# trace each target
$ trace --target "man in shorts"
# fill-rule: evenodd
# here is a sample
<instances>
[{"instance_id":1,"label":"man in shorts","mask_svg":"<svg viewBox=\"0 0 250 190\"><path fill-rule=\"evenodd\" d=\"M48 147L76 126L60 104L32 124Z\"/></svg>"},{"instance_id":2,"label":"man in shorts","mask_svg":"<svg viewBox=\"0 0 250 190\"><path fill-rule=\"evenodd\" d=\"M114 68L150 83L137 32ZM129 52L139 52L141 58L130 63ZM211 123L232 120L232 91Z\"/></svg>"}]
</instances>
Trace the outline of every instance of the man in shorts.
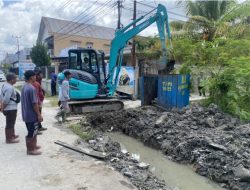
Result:
<instances>
[{"instance_id":1,"label":"man in shorts","mask_svg":"<svg viewBox=\"0 0 250 190\"><path fill-rule=\"evenodd\" d=\"M22 89L21 96L22 116L23 120L25 123L27 128L28 134L26 137L26 141L27 153L29 155L39 155L42 153L41 152L37 150L41 148L41 147L37 145L37 135L39 124L39 122L43 122L43 118L40 112L38 103L38 99L36 91L32 84L36 81L36 77L35 72L31 70L27 70L24 75L25 77L26 82L23 87Z\"/></svg>"}]
</instances>

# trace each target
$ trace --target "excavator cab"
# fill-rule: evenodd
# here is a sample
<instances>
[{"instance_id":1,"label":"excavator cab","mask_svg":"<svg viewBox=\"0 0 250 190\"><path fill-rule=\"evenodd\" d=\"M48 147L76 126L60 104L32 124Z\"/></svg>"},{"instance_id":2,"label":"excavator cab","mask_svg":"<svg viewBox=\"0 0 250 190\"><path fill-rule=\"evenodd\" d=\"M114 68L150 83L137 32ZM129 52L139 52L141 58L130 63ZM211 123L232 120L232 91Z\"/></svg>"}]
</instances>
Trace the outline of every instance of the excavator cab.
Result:
<instances>
[{"instance_id":1,"label":"excavator cab","mask_svg":"<svg viewBox=\"0 0 250 190\"><path fill-rule=\"evenodd\" d=\"M106 81L106 66L104 60L104 54L95 50L91 49L86 49L80 48L82 49L72 49L68 51L69 57L69 63L68 68L72 75L72 79L70 81L70 95L71 99L75 100L90 99L95 98L98 94L102 94L101 88Z\"/></svg>"},{"instance_id":2,"label":"excavator cab","mask_svg":"<svg viewBox=\"0 0 250 190\"><path fill-rule=\"evenodd\" d=\"M75 49L69 50L69 69L74 70L78 70L87 72L91 74L95 77L99 84L105 81L103 80L106 76L105 69L106 66L104 61L104 57L103 53L92 49L86 49L80 48L82 49Z\"/></svg>"},{"instance_id":3,"label":"excavator cab","mask_svg":"<svg viewBox=\"0 0 250 190\"><path fill-rule=\"evenodd\" d=\"M72 77L69 82L70 86L70 96L71 100L69 103L70 108L72 112L78 114L88 112L109 111L114 110L118 110L123 109L123 104L120 100L114 99L109 99L107 95L106 86L106 65L104 61L104 53L91 49L72 49L68 51L69 57L69 62L68 69L71 73Z\"/></svg>"}]
</instances>

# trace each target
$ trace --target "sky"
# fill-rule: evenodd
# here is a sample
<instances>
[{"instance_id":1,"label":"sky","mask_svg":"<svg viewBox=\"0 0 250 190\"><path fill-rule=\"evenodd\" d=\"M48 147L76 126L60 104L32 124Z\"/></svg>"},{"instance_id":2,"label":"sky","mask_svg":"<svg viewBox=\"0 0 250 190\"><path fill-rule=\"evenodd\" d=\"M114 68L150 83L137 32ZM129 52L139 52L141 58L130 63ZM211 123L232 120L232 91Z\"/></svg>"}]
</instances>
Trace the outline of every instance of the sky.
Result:
<instances>
[{"instance_id":1,"label":"sky","mask_svg":"<svg viewBox=\"0 0 250 190\"><path fill-rule=\"evenodd\" d=\"M76 17L81 22L89 24L94 24L113 28L117 28L117 6L114 7L114 3L118 0L39 0L22 0L16 1L4 0L0 0L0 61L4 58L7 53L15 53L17 50L17 40L15 37L20 37L19 39L20 49L33 46L36 42L38 34L40 21L42 16L50 17L68 20L72 20ZM184 8L182 7L177 7L176 1L170 0L137 0L138 16L139 16L148 12L159 3L164 4L168 10L173 13L169 13L170 20L186 20ZM131 21L132 17L133 0L124 0L123 5L121 22L125 26ZM156 25L155 25L140 33L145 36L152 35L157 33ZM139 4L140 2L146 4L146 5ZM178 16L174 13L180 14ZM77 17L80 13L81 15Z\"/></svg>"}]
</instances>

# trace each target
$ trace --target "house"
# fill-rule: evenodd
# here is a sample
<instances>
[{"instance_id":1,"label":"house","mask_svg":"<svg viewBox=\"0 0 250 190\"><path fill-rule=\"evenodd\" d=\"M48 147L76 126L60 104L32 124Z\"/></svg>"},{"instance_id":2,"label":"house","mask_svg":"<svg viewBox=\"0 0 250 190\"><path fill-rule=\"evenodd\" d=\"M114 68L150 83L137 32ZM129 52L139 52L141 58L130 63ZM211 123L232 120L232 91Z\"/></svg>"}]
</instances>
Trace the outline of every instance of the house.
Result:
<instances>
[{"instance_id":1,"label":"house","mask_svg":"<svg viewBox=\"0 0 250 190\"><path fill-rule=\"evenodd\" d=\"M72 47L91 48L104 51L109 51L110 47L110 43L113 38L115 33L115 29L106 27L87 24L83 23L79 23L70 21L46 17L42 17L39 30L37 41L39 43L45 43L49 49L49 53L51 57L60 57L61 51L67 48Z\"/></svg>"},{"instance_id":2,"label":"house","mask_svg":"<svg viewBox=\"0 0 250 190\"><path fill-rule=\"evenodd\" d=\"M25 48L13 54L6 54L6 55L2 62L4 64L10 65L10 67L9 71L14 73L18 75L21 80L23 78L23 74L25 70L29 69L33 69L35 66L32 62L30 54L31 50L31 48Z\"/></svg>"}]
</instances>

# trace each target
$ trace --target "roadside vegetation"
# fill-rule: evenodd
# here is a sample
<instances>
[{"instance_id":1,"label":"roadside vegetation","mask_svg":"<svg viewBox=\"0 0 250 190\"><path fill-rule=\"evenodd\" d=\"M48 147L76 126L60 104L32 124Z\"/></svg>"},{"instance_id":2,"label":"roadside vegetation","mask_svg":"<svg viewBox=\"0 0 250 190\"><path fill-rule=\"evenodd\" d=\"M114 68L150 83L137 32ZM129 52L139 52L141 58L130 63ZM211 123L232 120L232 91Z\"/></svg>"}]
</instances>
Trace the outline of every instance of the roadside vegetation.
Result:
<instances>
[{"instance_id":1,"label":"roadside vegetation","mask_svg":"<svg viewBox=\"0 0 250 190\"><path fill-rule=\"evenodd\" d=\"M238 5L236 1L180 1L179 3L187 7L187 15L189 19L187 22L175 21L171 23L171 29L173 36L172 42L173 44L173 51L169 51L169 58L175 57L176 63L181 64L181 68L173 72L184 74L189 73L193 76L199 76L205 79L205 87L211 96L204 102L207 105L214 103L218 105L222 110L238 117L242 120L250 120L250 83L249 85L250 72L250 0ZM157 36L149 38L138 38L137 41L139 51L138 56L145 57L149 60L158 59L162 53L159 50L160 44Z\"/></svg>"},{"instance_id":2,"label":"roadside vegetation","mask_svg":"<svg viewBox=\"0 0 250 190\"><path fill-rule=\"evenodd\" d=\"M45 97L48 101L49 100L51 106L53 107L57 107L58 105L58 96L51 96L46 93Z\"/></svg>"},{"instance_id":3,"label":"roadside vegetation","mask_svg":"<svg viewBox=\"0 0 250 190\"><path fill-rule=\"evenodd\" d=\"M74 124L70 125L70 129L82 139L86 141L88 141L92 139L94 135L94 133L90 130L86 130L86 129L82 127L81 123L76 123L78 124Z\"/></svg>"}]
</instances>

